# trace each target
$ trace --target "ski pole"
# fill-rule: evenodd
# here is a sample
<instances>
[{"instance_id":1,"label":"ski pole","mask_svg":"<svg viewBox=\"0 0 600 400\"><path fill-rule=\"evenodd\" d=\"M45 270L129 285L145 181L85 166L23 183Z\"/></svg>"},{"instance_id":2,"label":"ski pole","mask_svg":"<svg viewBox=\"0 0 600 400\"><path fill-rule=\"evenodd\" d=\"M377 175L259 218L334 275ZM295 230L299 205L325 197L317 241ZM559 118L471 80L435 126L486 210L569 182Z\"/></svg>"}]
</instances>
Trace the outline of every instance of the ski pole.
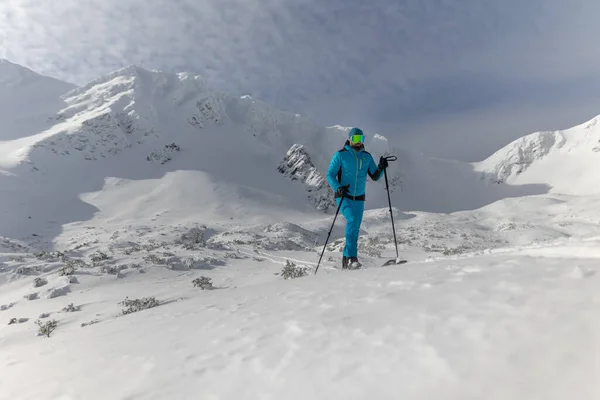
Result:
<instances>
[{"instance_id":1,"label":"ski pole","mask_svg":"<svg viewBox=\"0 0 600 400\"><path fill-rule=\"evenodd\" d=\"M384 171L384 175L386 187L387 194L388 198L389 208L391 218L394 240L394 241L396 252L396 258L399 258L398 246L397 245L396 235L394 222L390 196L389 189L387 174L387 167ZM389 156L384 158L388 161L396 161L398 157L394 156Z\"/></svg>"},{"instance_id":2,"label":"ski pole","mask_svg":"<svg viewBox=\"0 0 600 400\"><path fill-rule=\"evenodd\" d=\"M335 222L340 210L344 197L343 195L340 200L340 202L337 208L333 221L326 240L317 265L314 275L316 275L317 272L322 258L327 244L330 236L332 232Z\"/></svg>"}]
</instances>

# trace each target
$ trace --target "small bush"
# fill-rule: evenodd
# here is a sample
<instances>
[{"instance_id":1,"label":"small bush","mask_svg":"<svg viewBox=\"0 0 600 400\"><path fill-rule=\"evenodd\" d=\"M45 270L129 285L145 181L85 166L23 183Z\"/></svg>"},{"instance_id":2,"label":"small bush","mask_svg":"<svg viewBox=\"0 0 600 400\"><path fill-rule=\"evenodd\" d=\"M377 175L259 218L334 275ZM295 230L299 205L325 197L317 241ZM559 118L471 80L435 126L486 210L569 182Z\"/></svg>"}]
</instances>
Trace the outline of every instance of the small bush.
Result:
<instances>
[{"instance_id":1,"label":"small bush","mask_svg":"<svg viewBox=\"0 0 600 400\"><path fill-rule=\"evenodd\" d=\"M69 286L62 286L64 287L55 288L48 291L47 298L50 299L58 297L67 295L70 291L70 290Z\"/></svg>"},{"instance_id":2,"label":"small bush","mask_svg":"<svg viewBox=\"0 0 600 400\"><path fill-rule=\"evenodd\" d=\"M100 267L100 272L111 275L117 275L119 274L121 270L127 269L128 267L124 265L114 266L105 266L107 265Z\"/></svg>"},{"instance_id":3,"label":"small bush","mask_svg":"<svg viewBox=\"0 0 600 400\"><path fill-rule=\"evenodd\" d=\"M227 252L224 256L224 258L233 259L240 259L247 258L247 257L240 255L238 249L238 252Z\"/></svg>"},{"instance_id":4,"label":"small bush","mask_svg":"<svg viewBox=\"0 0 600 400\"><path fill-rule=\"evenodd\" d=\"M65 262L66 269L65 272L74 271L79 268L88 268L92 267L92 265L85 262L84 260L80 259L66 259ZM64 275L69 275L68 273Z\"/></svg>"},{"instance_id":5,"label":"small bush","mask_svg":"<svg viewBox=\"0 0 600 400\"><path fill-rule=\"evenodd\" d=\"M79 306L74 306L74 304L72 303L62 309L62 312L75 312L80 311L81 307Z\"/></svg>"},{"instance_id":6,"label":"small bush","mask_svg":"<svg viewBox=\"0 0 600 400\"><path fill-rule=\"evenodd\" d=\"M43 322L39 320L35 322L39 327L38 334L39 336L44 335L48 337L50 337L51 333L57 328L58 324L59 323L55 320L54 320Z\"/></svg>"},{"instance_id":7,"label":"small bush","mask_svg":"<svg viewBox=\"0 0 600 400\"><path fill-rule=\"evenodd\" d=\"M168 162L173 159L170 154L174 152L178 152L181 150L179 146L174 143L165 145L164 149L161 149L153 151L146 157L147 161L159 161L162 165Z\"/></svg>"},{"instance_id":8,"label":"small bush","mask_svg":"<svg viewBox=\"0 0 600 400\"><path fill-rule=\"evenodd\" d=\"M45 285L48 283L47 279L40 277L38 277L34 279L34 287L40 287Z\"/></svg>"},{"instance_id":9,"label":"small bush","mask_svg":"<svg viewBox=\"0 0 600 400\"><path fill-rule=\"evenodd\" d=\"M74 265L70 263L67 262L66 264L61 267L58 271L58 275L61 276L69 276L74 274L76 269Z\"/></svg>"},{"instance_id":10,"label":"small bush","mask_svg":"<svg viewBox=\"0 0 600 400\"><path fill-rule=\"evenodd\" d=\"M105 260L109 260L110 258L106 253L99 251L97 251L91 255L90 258L91 261L96 263L97 262L103 261Z\"/></svg>"},{"instance_id":11,"label":"small bush","mask_svg":"<svg viewBox=\"0 0 600 400\"><path fill-rule=\"evenodd\" d=\"M167 259L161 258L157 256L154 254L150 254L148 255L143 257L144 261L156 265L167 265Z\"/></svg>"},{"instance_id":12,"label":"small bush","mask_svg":"<svg viewBox=\"0 0 600 400\"><path fill-rule=\"evenodd\" d=\"M62 252L58 251L52 252L43 251L38 253L34 253L34 255L37 259L41 260L50 261L64 260L65 256L66 255Z\"/></svg>"},{"instance_id":13,"label":"small bush","mask_svg":"<svg viewBox=\"0 0 600 400\"><path fill-rule=\"evenodd\" d=\"M125 307L122 311L122 315L126 315L146 309L152 308L158 306L159 302L153 297L149 297L145 298L131 300L127 298L123 301L119 303Z\"/></svg>"},{"instance_id":14,"label":"small bush","mask_svg":"<svg viewBox=\"0 0 600 400\"><path fill-rule=\"evenodd\" d=\"M38 299L38 294L37 292L33 292L25 295L24 298L28 300L34 300Z\"/></svg>"},{"instance_id":15,"label":"small bush","mask_svg":"<svg viewBox=\"0 0 600 400\"><path fill-rule=\"evenodd\" d=\"M86 322L81 324L81 327L84 327L95 324L100 322L99 320L95 319L93 320L89 321L91 322Z\"/></svg>"},{"instance_id":16,"label":"small bush","mask_svg":"<svg viewBox=\"0 0 600 400\"><path fill-rule=\"evenodd\" d=\"M22 275L34 275L38 273L39 271L39 267L35 266L19 266L15 271L17 274Z\"/></svg>"},{"instance_id":17,"label":"small bush","mask_svg":"<svg viewBox=\"0 0 600 400\"><path fill-rule=\"evenodd\" d=\"M203 290L210 290L214 289L214 287L210 278L203 276L199 277L201 278L197 278L192 281L194 287L199 287Z\"/></svg>"},{"instance_id":18,"label":"small bush","mask_svg":"<svg viewBox=\"0 0 600 400\"><path fill-rule=\"evenodd\" d=\"M284 268L283 269L281 274L284 279L292 279L302 277L308 275L307 268L303 267L299 267L289 260L286 260L286 264Z\"/></svg>"},{"instance_id":19,"label":"small bush","mask_svg":"<svg viewBox=\"0 0 600 400\"><path fill-rule=\"evenodd\" d=\"M8 325L16 324L17 322L17 318L11 318L8 323Z\"/></svg>"},{"instance_id":20,"label":"small bush","mask_svg":"<svg viewBox=\"0 0 600 400\"><path fill-rule=\"evenodd\" d=\"M195 227L187 232L181 235L181 237L175 243L182 245L187 250L196 250L207 245L204 236L204 231L199 228Z\"/></svg>"}]
</instances>

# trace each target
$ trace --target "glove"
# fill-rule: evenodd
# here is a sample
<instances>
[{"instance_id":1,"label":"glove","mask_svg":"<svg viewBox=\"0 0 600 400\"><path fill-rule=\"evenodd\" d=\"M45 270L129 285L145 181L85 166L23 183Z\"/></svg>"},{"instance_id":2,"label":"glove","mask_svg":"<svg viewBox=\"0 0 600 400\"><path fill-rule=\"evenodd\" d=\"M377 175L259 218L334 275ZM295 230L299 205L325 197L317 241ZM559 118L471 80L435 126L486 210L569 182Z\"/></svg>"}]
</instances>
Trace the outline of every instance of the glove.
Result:
<instances>
[{"instance_id":1,"label":"glove","mask_svg":"<svg viewBox=\"0 0 600 400\"><path fill-rule=\"evenodd\" d=\"M336 197L342 197L346 194L347 194L349 189L349 185L345 185L347 186L341 186L337 189L336 194L335 192Z\"/></svg>"},{"instance_id":2,"label":"glove","mask_svg":"<svg viewBox=\"0 0 600 400\"><path fill-rule=\"evenodd\" d=\"M381 156L379 161L378 168L381 170L385 170L388 166L388 162L386 158L382 156Z\"/></svg>"}]
</instances>

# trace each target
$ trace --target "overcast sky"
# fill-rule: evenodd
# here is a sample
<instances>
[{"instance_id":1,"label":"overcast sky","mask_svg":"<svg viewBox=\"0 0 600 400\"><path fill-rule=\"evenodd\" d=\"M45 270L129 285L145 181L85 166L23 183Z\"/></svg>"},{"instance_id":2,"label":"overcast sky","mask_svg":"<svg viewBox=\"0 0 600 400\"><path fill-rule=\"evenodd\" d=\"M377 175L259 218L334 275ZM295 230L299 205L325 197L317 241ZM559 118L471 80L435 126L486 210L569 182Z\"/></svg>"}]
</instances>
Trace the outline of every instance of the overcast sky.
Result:
<instances>
[{"instance_id":1,"label":"overcast sky","mask_svg":"<svg viewBox=\"0 0 600 400\"><path fill-rule=\"evenodd\" d=\"M188 71L206 76L215 88L237 94L248 94L286 110L301 113L325 125L341 124L376 131L435 156L473 160L481 159L512 139L537 130L565 128L600 114L600 0L147 0L1 0L0 5L0 56L46 75L80 84L128 64L174 72Z\"/></svg>"}]
</instances>

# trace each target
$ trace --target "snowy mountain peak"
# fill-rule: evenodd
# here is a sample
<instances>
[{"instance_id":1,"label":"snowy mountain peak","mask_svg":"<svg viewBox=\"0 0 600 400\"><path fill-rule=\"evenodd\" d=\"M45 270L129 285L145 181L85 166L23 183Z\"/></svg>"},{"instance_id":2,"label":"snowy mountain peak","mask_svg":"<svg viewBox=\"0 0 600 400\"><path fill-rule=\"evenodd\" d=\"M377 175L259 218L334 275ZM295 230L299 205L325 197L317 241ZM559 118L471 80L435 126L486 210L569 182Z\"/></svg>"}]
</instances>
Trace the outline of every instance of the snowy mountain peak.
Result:
<instances>
[{"instance_id":1,"label":"snowy mountain peak","mask_svg":"<svg viewBox=\"0 0 600 400\"><path fill-rule=\"evenodd\" d=\"M600 116L578 125L564 130L537 132L518 139L496 152L485 160L474 164L475 170L482 172L495 182L500 183L506 182L515 185L522 184L541 183L549 185L555 191L572 194L594 193L600 190L600 178L595 172L600 166Z\"/></svg>"},{"instance_id":2,"label":"snowy mountain peak","mask_svg":"<svg viewBox=\"0 0 600 400\"><path fill-rule=\"evenodd\" d=\"M534 162L541 159L551 152L553 149L562 147L565 143L565 137L558 131L552 132L538 132L519 138L496 152L480 164L481 166L485 165L484 170L492 175L492 180L497 183L501 183L514 176L520 174L528 168Z\"/></svg>"},{"instance_id":3,"label":"snowy mountain peak","mask_svg":"<svg viewBox=\"0 0 600 400\"><path fill-rule=\"evenodd\" d=\"M340 130L323 128L298 115L279 111L262 102L253 99L249 96L236 97L211 90L202 77L186 73L166 73L158 71L149 71L136 66L130 66L110 73L66 94L64 100L67 106L59 112L55 119L57 123L42 140L41 147L46 147L50 144L54 153L61 154L75 150L94 150L85 152L85 159L95 159L120 152L128 146L145 143L149 138L164 139L166 145L187 132L194 135L202 133L215 140L228 140L228 144L222 143L218 147L230 147L231 143L246 143L267 157L276 157L276 162L280 161L282 156L292 145L300 140L313 155L315 163L323 163L325 158L318 155L324 147L333 149L333 143L341 140L334 134ZM176 130L169 121L174 119L183 125ZM328 130L333 135L325 135ZM216 139L214 134L222 138Z\"/></svg>"}]
</instances>

